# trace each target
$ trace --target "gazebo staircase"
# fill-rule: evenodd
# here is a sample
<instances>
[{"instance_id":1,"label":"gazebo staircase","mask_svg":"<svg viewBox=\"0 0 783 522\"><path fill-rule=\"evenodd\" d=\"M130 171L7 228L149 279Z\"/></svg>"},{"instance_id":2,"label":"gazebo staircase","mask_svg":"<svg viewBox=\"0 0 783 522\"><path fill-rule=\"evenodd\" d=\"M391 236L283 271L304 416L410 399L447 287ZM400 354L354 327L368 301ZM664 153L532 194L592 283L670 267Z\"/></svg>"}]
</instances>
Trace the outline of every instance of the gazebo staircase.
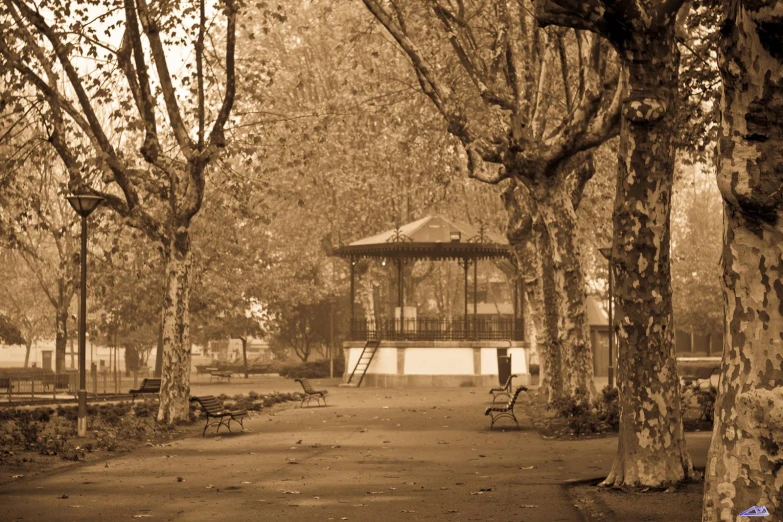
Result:
<instances>
[{"instance_id":1,"label":"gazebo staircase","mask_svg":"<svg viewBox=\"0 0 783 522\"><path fill-rule=\"evenodd\" d=\"M378 348L380 343L379 341L367 341L357 362L347 382L340 386L349 387L359 387L361 384Z\"/></svg>"}]
</instances>

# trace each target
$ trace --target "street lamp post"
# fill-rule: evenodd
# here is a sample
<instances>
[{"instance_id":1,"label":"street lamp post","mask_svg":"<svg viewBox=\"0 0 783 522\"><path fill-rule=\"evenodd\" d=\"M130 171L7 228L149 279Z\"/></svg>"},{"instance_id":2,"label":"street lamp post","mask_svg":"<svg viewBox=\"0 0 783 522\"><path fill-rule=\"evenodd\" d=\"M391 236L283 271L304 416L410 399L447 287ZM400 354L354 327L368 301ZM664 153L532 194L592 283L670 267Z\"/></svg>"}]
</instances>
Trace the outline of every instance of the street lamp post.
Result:
<instances>
[{"instance_id":1,"label":"street lamp post","mask_svg":"<svg viewBox=\"0 0 783 522\"><path fill-rule=\"evenodd\" d=\"M78 337L79 349L78 357L79 361L79 376L77 433L79 437L86 437L86 417L87 413L86 370L86 289L87 267L86 259L87 253L87 218L99 205L103 199L99 196L85 193L79 193L67 197L69 203L81 218L81 244L80 267L81 271L80 286L79 319Z\"/></svg>"},{"instance_id":2,"label":"street lamp post","mask_svg":"<svg viewBox=\"0 0 783 522\"><path fill-rule=\"evenodd\" d=\"M609 308L608 312L609 318L609 354L608 381L608 385L610 389L614 387L614 375L613 342L614 338L613 319L613 263L612 248L610 247L599 248L600 253L608 260L609 264L608 268L609 290Z\"/></svg>"}]
</instances>

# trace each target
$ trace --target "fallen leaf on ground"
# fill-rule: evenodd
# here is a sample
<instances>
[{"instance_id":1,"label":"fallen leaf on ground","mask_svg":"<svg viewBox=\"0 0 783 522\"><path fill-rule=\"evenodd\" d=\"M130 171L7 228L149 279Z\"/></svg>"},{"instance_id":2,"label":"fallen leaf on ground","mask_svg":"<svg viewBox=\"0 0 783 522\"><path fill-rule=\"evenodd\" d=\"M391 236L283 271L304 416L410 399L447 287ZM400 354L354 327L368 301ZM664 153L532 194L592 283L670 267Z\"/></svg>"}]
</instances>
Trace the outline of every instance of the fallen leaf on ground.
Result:
<instances>
[{"instance_id":1,"label":"fallen leaf on ground","mask_svg":"<svg viewBox=\"0 0 783 522\"><path fill-rule=\"evenodd\" d=\"M184 482L185 479L182 477L177 477L177 482Z\"/></svg>"},{"instance_id":2,"label":"fallen leaf on ground","mask_svg":"<svg viewBox=\"0 0 783 522\"><path fill-rule=\"evenodd\" d=\"M532 466L524 466L519 468L519 469L526 470L534 469L536 467L531 465Z\"/></svg>"},{"instance_id":3,"label":"fallen leaf on ground","mask_svg":"<svg viewBox=\"0 0 783 522\"><path fill-rule=\"evenodd\" d=\"M540 506L536 505L520 505L521 508L537 508Z\"/></svg>"},{"instance_id":4,"label":"fallen leaf on ground","mask_svg":"<svg viewBox=\"0 0 783 522\"><path fill-rule=\"evenodd\" d=\"M138 515L133 515L133 518L140 518L151 517L151 515L147 514L136 514Z\"/></svg>"},{"instance_id":5,"label":"fallen leaf on ground","mask_svg":"<svg viewBox=\"0 0 783 522\"><path fill-rule=\"evenodd\" d=\"M300 492L295 490L286 490L282 492L285 494L300 494Z\"/></svg>"},{"instance_id":6,"label":"fallen leaf on ground","mask_svg":"<svg viewBox=\"0 0 783 522\"><path fill-rule=\"evenodd\" d=\"M23 474L19 474L17 475L12 475L12 478L21 478L25 476Z\"/></svg>"},{"instance_id":7,"label":"fallen leaf on ground","mask_svg":"<svg viewBox=\"0 0 783 522\"><path fill-rule=\"evenodd\" d=\"M375 491L368 491L367 494L370 495L378 495L383 494L383 492Z\"/></svg>"}]
</instances>

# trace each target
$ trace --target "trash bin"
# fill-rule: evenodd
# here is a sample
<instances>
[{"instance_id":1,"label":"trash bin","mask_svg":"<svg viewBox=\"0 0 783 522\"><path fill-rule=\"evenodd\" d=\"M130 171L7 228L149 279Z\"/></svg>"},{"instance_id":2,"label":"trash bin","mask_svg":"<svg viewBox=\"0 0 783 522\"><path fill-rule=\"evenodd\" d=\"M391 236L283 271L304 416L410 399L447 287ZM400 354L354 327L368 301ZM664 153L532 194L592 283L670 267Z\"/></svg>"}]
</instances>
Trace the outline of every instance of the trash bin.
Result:
<instances>
[{"instance_id":1,"label":"trash bin","mask_svg":"<svg viewBox=\"0 0 783 522\"><path fill-rule=\"evenodd\" d=\"M505 385L508 378L511 374L511 355L502 355L498 354L498 373L499 385L501 386Z\"/></svg>"}]
</instances>

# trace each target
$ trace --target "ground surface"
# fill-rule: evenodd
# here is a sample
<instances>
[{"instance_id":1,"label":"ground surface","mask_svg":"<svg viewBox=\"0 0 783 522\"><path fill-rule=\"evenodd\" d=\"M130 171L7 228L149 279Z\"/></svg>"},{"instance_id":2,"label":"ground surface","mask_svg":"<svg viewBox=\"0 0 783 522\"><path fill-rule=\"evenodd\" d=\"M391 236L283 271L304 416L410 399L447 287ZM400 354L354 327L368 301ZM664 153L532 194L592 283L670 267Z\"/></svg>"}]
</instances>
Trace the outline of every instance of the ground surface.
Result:
<instances>
[{"instance_id":1,"label":"ground surface","mask_svg":"<svg viewBox=\"0 0 783 522\"><path fill-rule=\"evenodd\" d=\"M482 414L488 395L484 389L467 388L410 390L398 389L343 389L329 383L329 406L266 411L245 423L248 433L186 438L162 446L144 447L114 459L77 464L54 473L0 485L1 520L113 520L136 517L163 520L264 520L309 521L328 520L443 520L584 521L574 504L581 498L577 488L566 489L565 481L603 477L608 473L616 448L616 437L587 440L561 441L543 439L521 410L517 410L523 430L489 431L489 419ZM268 381L233 379L231 385L199 383L193 393L235 394L250 391L297 391L297 382L266 378ZM649 503L625 496L624 512L610 502L604 508L609 520L671 520L664 518L639 518ZM689 434L689 446L696 465L703 467L710 433ZM588 487L584 498L605 494ZM677 520L699 520L682 513Z\"/></svg>"}]
</instances>

